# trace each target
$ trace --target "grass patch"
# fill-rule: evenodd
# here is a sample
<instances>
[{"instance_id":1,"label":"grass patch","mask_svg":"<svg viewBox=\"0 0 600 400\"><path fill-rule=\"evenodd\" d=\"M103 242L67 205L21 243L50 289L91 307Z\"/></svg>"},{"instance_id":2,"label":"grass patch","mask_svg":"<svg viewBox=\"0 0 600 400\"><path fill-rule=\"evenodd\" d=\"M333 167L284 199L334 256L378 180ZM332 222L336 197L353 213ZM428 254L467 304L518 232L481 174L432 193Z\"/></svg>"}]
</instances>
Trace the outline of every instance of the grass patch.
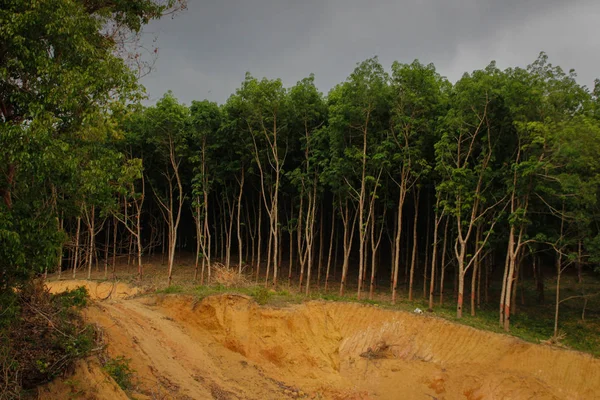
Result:
<instances>
[{"instance_id":1,"label":"grass patch","mask_svg":"<svg viewBox=\"0 0 600 400\"><path fill-rule=\"evenodd\" d=\"M184 293L184 291L185 291L183 287L178 285L174 285L161 289L157 290L157 293L170 294L175 294Z\"/></svg>"},{"instance_id":2,"label":"grass patch","mask_svg":"<svg viewBox=\"0 0 600 400\"><path fill-rule=\"evenodd\" d=\"M130 365L130 359L120 356L113 359L109 359L104 363L103 368L115 381L123 390L130 390L133 386L133 378L135 374L135 370L132 369Z\"/></svg>"}]
</instances>

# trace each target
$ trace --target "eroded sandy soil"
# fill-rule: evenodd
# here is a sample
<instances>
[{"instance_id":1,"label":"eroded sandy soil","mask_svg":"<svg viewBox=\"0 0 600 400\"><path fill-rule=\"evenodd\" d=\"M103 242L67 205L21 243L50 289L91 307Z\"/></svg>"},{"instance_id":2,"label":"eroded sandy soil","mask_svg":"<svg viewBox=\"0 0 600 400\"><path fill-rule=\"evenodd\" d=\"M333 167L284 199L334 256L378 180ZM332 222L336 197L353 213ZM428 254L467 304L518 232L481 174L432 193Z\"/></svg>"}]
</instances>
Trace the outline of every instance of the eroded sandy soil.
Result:
<instances>
[{"instance_id":1,"label":"eroded sandy soil","mask_svg":"<svg viewBox=\"0 0 600 400\"><path fill-rule=\"evenodd\" d=\"M109 355L131 358L131 366L137 371L137 387L132 397L151 399L273 399L294 398L341 399L594 399L600 392L600 361L584 354L531 344L506 336L477 330L434 318L355 304L327 302L311 302L279 309L258 306L252 299L238 295L211 296L199 302L190 297L174 295L129 298L119 296L95 303L86 310L86 317L102 329L109 345ZM58 384L42 398L52 398L60 388ZM84 395L94 399L94 393L103 393L97 383L95 389ZM114 382L106 378L107 390L114 391Z\"/></svg>"}]
</instances>

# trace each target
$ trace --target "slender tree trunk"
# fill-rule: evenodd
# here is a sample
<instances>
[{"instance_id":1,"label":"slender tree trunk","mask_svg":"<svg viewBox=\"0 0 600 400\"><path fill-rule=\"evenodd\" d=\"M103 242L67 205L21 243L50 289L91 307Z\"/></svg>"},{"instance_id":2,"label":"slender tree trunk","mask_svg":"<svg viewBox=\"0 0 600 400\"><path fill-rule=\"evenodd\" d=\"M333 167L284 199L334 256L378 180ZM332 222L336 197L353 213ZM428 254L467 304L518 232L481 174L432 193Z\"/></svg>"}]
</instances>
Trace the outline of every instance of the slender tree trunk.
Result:
<instances>
[{"instance_id":1,"label":"slender tree trunk","mask_svg":"<svg viewBox=\"0 0 600 400\"><path fill-rule=\"evenodd\" d=\"M397 221L398 213L396 210L393 217L393 234L390 238L388 230L386 230L387 235L389 239L391 251L391 257L390 279L390 292L393 292L394 282L394 275L396 268L395 269L396 251L396 244L395 240L397 232Z\"/></svg>"},{"instance_id":2,"label":"slender tree trunk","mask_svg":"<svg viewBox=\"0 0 600 400\"><path fill-rule=\"evenodd\" d=\"M505 313L505 298L507 291L507 284L509 272L510 257L507 250L507 254L505 259L505 263L503 277L503 283L501 291L500 302L499 319L499 323L502 328L504 325L505 315L509 315ZM509 239L511 236L509 233ZM509 244L509 250L510 248L510 242Z\"/></svg>"},{"instance_id":3,"label":"slender tree trunk","mask_svg":"<svg viewBox=\"0 0 600 400\"><path fill-rule=\"evenodd\" d=\"M342 273L340 285L340 296L343 296L346 282L349 263L349 258L351 253L352 247L352 243L354 235L354 230L358 216L357 211L352 218L352 224L350 221L350 207L346 199L344 210L342 214L344 229L343 239L344 255L343 253L344 258L342 268Z\"/></svg>"},{"instance_id":4,"label":"slender tree trunk","mask_svg":"<svg viewBox=\"0 0 600 400\"><path fill-rule=\"evenodd\" d=\"M336 233L335 238L334 255L333 270L333 274L334 280L336 279L337 275L338 259L339 251L339 241L340 237L339 230L337 230Z\"/></svg>"},{"instance_id":5,"label":"slender tree trunk","mask_svg":"<svg viewBox=\"0 0 600 400\"><path fill-rule=\"evenodd\" d=\"M241 175L241 179L239 181L239 193L237 207L237 227L238 249L238 272L241 276L242 273L243 259L243 247L241 227L241 208L243 192L244 183L245 175L244 171L244 167L242 167Z\"/></svg>"},{"instance_id":6,"label":"slender tree trunk","mask_svg":"<svg viewBox=\"0 0 600 400\"><path fill-rule=\"evenodd\" d=\"M89 252L88 274L87 279L90 280L91 276L93 257L95 250L95 206L91 206L91 214L89 217L89 226L88 224L90 240L89 247Z\"/></svg>"},{"instance_id":7,"label":"slender tree trunk","mask_svg":"<svg viewBox=\"0 0 600 400\"><path fill-rule=\"evenodd\" d=\"M444 285L446 265L447 242L448 232L448 228L450 219L449 215L446 219L444 231L444 237L442 249L441 266L440 280L440 284L439 293L440 293L439 300L440 307L443 306L444 292Z\"/></svg>"},{"instance_id":8,"label":"slender tree trunk","mask_svg":"<svg viewBox=\"0 0 600 400\"><path fill-rule=\"evenodd\" d=\"M428 273L430 245L430 239L431 217L431 202L428 195L427 210L427 224L426 235L425 256L425 260L423 268L423 279L424 277L423 286L423 299L427 298L427 293Z\"/></svg>"},{"instance_id":9,"label":"slender tree trunk","mask_svg":"<svg viewBox=\"0 0 600 400\"><path fill-rule=\"evenodd\" d=\"M161 245L161 265L165 265L165 252L167 240L167 230L166 223L163 223L162 226Z\"/></svg>"},{"instance_id":10,"label":"slender tree trunk","mask_svg":"<svg viewBox=\"0 0 600 400\"><path fill-rule=\"evenodd\" d=\"M226 227L227 227L226 219L225 204L217 201L217 203L221 206L219 210L220 221L222 225L220 232L220 244L219 242L220 248L219 250L220 254L220 261L223 262L226 257L226 235L227 231Z\"/></svg>"},{"instance_id":11,"label":"slender tree trunk","mask_svg":"<svg viewBox=\"0 0 600 400\"><path fill-rule=\"evenodd\" d=\"M371 113L367 111L365 127L363 131L363 150L361 155L362 157L362 166L361 185L358 204L358 214L359 246L359 269L357 299L361 300L361 295L363 279L363 273L365 266L365 248L367 223L368 219L364 215L365 211L366 189L366 176L367 154L367 145L368 121Z\"/></svg>"},{"instance_id":12,"label":"slender tree trunk","mask_svg":"<svg viewBox=\"0 0 600 400\"><path fill-rule=\"evenodd\" d=\"M517 303L516 299L519 282L520 270L520 258L522 258L518 255L516 260L515 261L515 266L514 281L511 296L511 315L516 315L517 311Z\"/></svg>"},{"instance_id":13,"label":"slender tree trunk","mask_svg":"<svg viewBox=\"0 0 600 400\"><path fill-rule=\"evenodd\" d=\"M557 281L556 285L555 302L555 309L554 326L553 333L555 338L558 337L558 332L559 334L558 327L559 314L560 298L560 288L562 273L562 253L559 251L556 258Z\"/></svg>"},{"instance_id":14,"label":"slender tree trunk","mask_svg":"<svg viewBox=\"0 0 600 400\"><path fill-rule=\"evenodd\" d=\"M196 250L195 261L194 278L194 282L197 282L200 260L200 255L202 251L202 245L204 224L204 219L202 215L202 210L200 204L200 199L198 195L196 198L194 207L196 232Z\"/></svg>"},{"instance_id":15,"label":"slender tree trunk","mask_svg":"<svg viewBox=\"0 0 600 400\"><path fill-rule=\"evenodd\" d=\"M291 287L292 274L294 261L294 248L293 241L294 237L293 233L294 231L290 223L289 230L289 253L288 276L288 287ZM290 216L290 220L293 221L294 219L294 208L292 204L291 209Z\"/></svg>"},{"instance_id":16,"label":"slender tree trunk","mask_svg":"<svg viewBox=\"0 0 600 400\"><path fill-rule=\"evenodd\" d=\"M440 222L442 217L438 210L439 204L438 200L436 207L434 218L434 222L433 245L431 263L431 269L429 291L429 310L432 311L434 303L435 277L437 259L438 237L438 230ZM427 268L427 265L424 267Z\"/></svg>"},{"instance_id":17,"label":"slender tree trunk","mask_svg":"<svg viewBox=\"0 0 600 400\"><path fill-rule=\"evenodd\" d=\"M131 264L131 256L133 252L133 236L130 232L129 237L128 252L127 256L128 258L127 262L128 268L128 273L129 271L129 267Z\"/></svg>"},{"instance_id":18,"label":"slender tree trunk","mask_svg":"<svg viewBox=\"0 0 600 400\"><path fill-rule=\"evenodd\" d=\"M317 288L320 288L322 270L323 260L324 235L323 224L323 206L321 205L320 219L319 236L319 248L318 259L317 282Z\"/></svg>"},{"instance_id":19,"label":"slender tree trunk","mask_svg":"<svg viewBox=\"0 0 600 400\"><path fill-rule=\"evenodd\" d=\"M257 234L257 254L256 275L256 281L258 282L259 278L261 263L262 238L262 206L259 200L257 207L258 207L258 211Z\"/></svg>"},{"instance_id":20,"label":"slender tree trunk","mask_svg":"<svg viewBox=\"0 0 600 400\"><path fill-rule=\"evenodd\" d=\"M470 296L471 304L470 303L471 309L471 316L476 316L476 293L477 289L476 285L480 267L480 255L474 256L472 275L471 280L471 292ZM475 254L479 253L480 244L482 236L482 231L483 227L482 224L479 224L476 231Z\"/></svg>"},{"instance_id":21,"label":"slender tree trunk","mask_svg":"<svg viewBox=\"0 0 600 400\"><path fill-rule=\"evenodd\" d=\"M64 248L64 244L61 244L59 250L57 266L58 270L58 277L59 281L61 279L62 271L63 256ZM64 233L64 215L63 218L59 218L59 221L58 225L62 233L63 231Z\"/></svg>"},{"instance_id":22,"label":"slender tree trunk","mask_svg":"<svg viewBox=\"0 0 600 400\"><path fill-rule=\"evenodd\" d=\"M300 267L299 282L299 289L301 292L304 282L304 278L306 263L306 238L304 233L303 235L304 213L304 189L300 195L300 201L298 218L297 229L297 242L299 262Z\"/></svg>"},{"instance_id":23,"label":"slender tree trunk","mask_svg":"<svg viewBox=\"0 0 600 400\"><path fill-rule=\"evenodd\" d=\"M247 195L246 200L247 220L248 226L247 231L250 237L251 245L251 260L252 272L254 272L256 257L255 259L256 253L256 249L255 245L256 233L254 229L253 230L253 225L250 213L250 209L252 208L254 217L255 217L254 221L256 221L256 212L254 207L250 207Z\"/></svg>"},{"instance_id":24,"label":"slender tree trunk","mask_svg":"<svg viewBox=\"0 0 600 400\"><path fill-rule=\"evenodd\" d=\"M406 184L403 180L400 187L400 192L398 204L396 223L395 235L394 244L393 278L392 291L392 303L396 305L397 297L397 289L401 255L400 253L401 245L403 210L404 202L406 194Z\"/></svg>"},{"instance_id":25,"label":"slender tree trunk","mask_svg":"<svg viewBox=\"0 0 600 400\"><path fill-rule=\"evenodd\" d=\"M326 291L327 293L330 276L330 270L332 259L332 254L334 241L335 225L335 210L333 210L331 220L331 227L330 240L328 254L327 264L326 268L325 287L325 293Z\"/></svg>"},{"instance_id":26,"label":"slender tree trunk","mask_svg":"<svg viewBox=\"0 0 600 400\"><path fill-rule=\"evenodd\" d=\"M105 239L104 260L104 279L107 279L108 275L108 257L110 237L110 219L106 228L105 235Z\"/></svg>"},{"instance_id":27,"label":"slender tree trunk","mask_svg":"<svg viewBox=\"0 0 600 400\"><path fill-rule=\"evenodd\" d=\"M385 226L384 222L386 215L386 209L384 208L381 225L376 237L375 235L376 227L374 215L374 200L371 203L371 213L372 217L371 228L371 272L369 294L369 299L373 301L375 286L375 279L378 268L377 257L379 248L383 234Z\"/></svg>"},{"instance_id":28,"label":"slender tree trunk","mask_svg":"<svg viewBox=\"0 0 600 400\"><path fill-rule=\"evenodd\" d=\"M418 217L419 209L420 189L418 186L414 195L414 202L415 200L414 208L415 212L413 222L413 239L412 256L409 281L408 300L411 301L413 300L413 294L414 274L416 266L417 255L418 247L418 235L417 237L418 229Z\"/></svg>"},{"instance_id":29,"label":"slender tree trunk","mask_svg":"<svg viewBox=\"0 0 600 400\"><path fill-rule=\"evenodd\" d=\"M232 244L233 230L234 212L235 204L231 203L230 205L229 196L226 195L226 204L223 205L227 207L227 215L229 216L229 220L228 227L226 233L226 252L225 256L226 260L225 264L228 269L231 265L231 256Z\"/></svg>"},{"instance_id":30,"label":"slender tree trunk","mask_svg":"<svg viewBox=\"0 0 600 400\"><path fill-rule=\"evenodd\" d=\"M116 217L115 216L113 219L113 248L112 265L112 269L113 279L115 276L116 265L117 247L118 225Z\"/></svg>"}]
</instances>

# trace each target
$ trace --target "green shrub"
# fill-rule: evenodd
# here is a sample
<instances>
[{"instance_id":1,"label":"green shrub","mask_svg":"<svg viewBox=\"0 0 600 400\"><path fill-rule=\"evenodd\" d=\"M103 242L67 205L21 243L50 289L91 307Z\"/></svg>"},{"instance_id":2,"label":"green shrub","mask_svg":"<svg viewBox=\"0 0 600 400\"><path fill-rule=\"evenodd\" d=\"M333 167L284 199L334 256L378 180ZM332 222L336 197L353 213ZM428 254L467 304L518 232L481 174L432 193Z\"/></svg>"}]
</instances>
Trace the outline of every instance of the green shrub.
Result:
<instances>
[{"instance_id":1,"label":"green shrub","mask_svg":"<svg viewBox=\"0 0 600 400\"><path fill-rule=\"evenodd\" d=\"M104 363L104 369L115 381L123 390L127 390L131 388L133 384L132 381L135 371L129 365L131 360L121 356L114 359L110 359Z\"/></svg>"},{"instance_id":2,"label":"green shrub","mask_svg":"<svg viewBox=\"0 0 600 400\"><path fill-rule=\"evenodd\" d=\"M78 310L87 303L87 289L80 288L57 295L50 294L42 282L30 282L15 293L16 298L14 308L16 314L10 323L0 327L0 369L5 372L4 386L10 386L13 394L23 390L34 389L37 385L45 383L62 374L72 366L75 361L89 355L95 346L96 340L95 330L90 325L86 325Z\"/></svg>"},{"instance_id":3,"label":"green shrub","mask_svg":"<svg viewBox=\"0 0 600 400\"><path fill-rule=\"evenodd\" d=\"M88 303L89 296L89 292L85 286L80 286L75 289L63 292L59 294L54 295L53 300L59 302L62 307L67 308L73 307L77 308L81 308L85 307Z\"/></svg>"},{"instance_id":4,"label":"green shrub","mask_svg":"<svg viewBox=\"0 0 600 400\"><path fill-rule=\"evenodd\" d=\"M264 305L268 303L272 296L272 292L271 292L266 288L262 286L258 286L253 289L250 294L256 301L259 305Z\"/></svg>"},{"instance_id":5,"label":"green shrub","mask_svg":"<svg viewBox=\"0 0 600 400\"><path fill-rule=\"evenodd\" d=\"M171 285L173 286L169 286L163 289L158 290L157 293L172 294L180 293L183 292L183 287L182 287L178 285Z\"/></svg>"}]
</instances>

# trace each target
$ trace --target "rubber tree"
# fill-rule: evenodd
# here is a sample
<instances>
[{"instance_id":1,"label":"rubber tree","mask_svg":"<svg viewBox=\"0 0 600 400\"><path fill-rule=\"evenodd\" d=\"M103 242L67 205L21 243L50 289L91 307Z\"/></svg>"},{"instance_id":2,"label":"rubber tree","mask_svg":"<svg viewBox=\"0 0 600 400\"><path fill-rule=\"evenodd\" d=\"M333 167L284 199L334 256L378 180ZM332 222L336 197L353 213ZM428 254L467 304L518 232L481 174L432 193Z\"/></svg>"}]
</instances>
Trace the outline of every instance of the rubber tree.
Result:
<instances>
[{"instance_id":1,"label":"rubber tree","mask_svg":"<svg viewBox=\"0 0 600 400\"><path fill-rule=\"evenodd\" d=\"M144 110L144 121L142 128L145 139L152 147L152 154L147 154L143 161L150 165L144 169L167 228L168 272L168 284L171 285L178 234L178 230L186 194L184 190L184 181L182 175L182 164L187 153L186 132L189 127L189 109L184 105L178 103L171 93L167 93L155 106L149 107Z\"/></svg>"},{"instance_id":2,"label":"rubber tree","mask_svg":"<svg viewBox=\"0 0 600 400\"><path fill-rule=\"evenodd\" d=\"M377 199L374 193L379 184L386 160L383 143L387 133L389 114L389 78L376 57L360 63L346 81L333 89L329 95L329 129L332 152L329 178L345 183L344 193L340 191L340 197L350 196L356 207L356 220L358 237L359 273L357 296L361 297L363 272L365 268L365 256L368 226L373 219L371 203ZM345 256L340 292L343 293L347 274L349 252ZM345 229L349 225L345 217ZM348 215L348 210L344 210L344 215ZM341 190L338 185L334 190Z\"/></svg>"},{"instance_id":3,"label":"rubber tree","mask_svg":"<svg viewBox=\"0 0 600 400\"><path fill-rule=\"evenodd\" d=\"M326 121L327 107L322 95L315 86L313 74L297 83L290 91L290 111L293 116L290 120L290 128L300 139L299 149L303 154L300 165L288 174L289 181L296 186L299 194L299 201L296 221L298 258L300 263L300 272L299 285L302 290L305 268L307 273L306 278L306 294L310 292L310 282L314 252L315 223L320 196L322 191L321 176L325 155L324 141L325 131L322 129Z\"/></svg>"},{"instance_id":4,"label":"rubber tree","mask_svg":"<svg viewBox=\"0 0 600 400\"><path fill-rule=\"evenodd\" d=\"M492 63L486 69L467 74L454 86L450 99L450 108L445 118L441 137L436 146L437 169L443 181L438 186L440 194L446 198L442 203L445 213L455 218L456 236L454 249L458 270L457 318L462 318L465 276L489 239L498 218L489 216L501 212L506 206L506 195L497 190L498 169L493 168L491 163L500 134L495 117L502 114L502 104L497 95L497 88L503 81L503 73ZM478 225L485 220L491 221L475 254L469 254L468 249L476 239L475 233Z\"/></svg>"},{"instance_id":5,"label":"rubber tree","mask_svg":"<svg viewBox=\"0 0 600 400\"><path fill-rule=\"evenodd\" d=\"M208 278L210 282L211 262L211 233L209 225L209 201L215 178L215 173L213 169L217 167L215 157L217 137L222 121L221 110L217 104L209 101L193 101L190 110L190 127L187 131L187 145L189 153L189 162L193 167L192 190L192 208L196 229L196 254L194 279L197 280L199 259L202 256L201 284L204 284L205 269L208 268Z\"/></svg>"},{"instance_id":6,"label":"rubber tree","mask_svg":"<svg viewBox=\"0 0 600 400\"><path fill-rule=\"evenodd\" d=\"M31 273L56 268L57 253L65 242L65 233L61 231L58 220L77 216L80 209L74 202L77 188L73 187L77 149L86 144L93 145L110 131L107 116L118 114L126 103L138 101L140 93L135 76L121 57L124 53L118 51L120 42L106 30L107 26L118 27L125 36L138 34L145 23L161 17L176 1L134 0L130 2L78 2L60 0L49 2L12 1L3 5L0 14L0 41L2 45L0 64L0 144L2 155L0 162L0 284L5 294L12 296L12 286L25 282ZM74 225L65 220L63 226Z\"/></svg>"},{"instance_id":7,"label":"rubber tree","mask_svg":"<svg viewBox=\"0 0 600 400\"><path fill-rule=\"evenodd\" d=\"M287 154L288 132L287 116L289 99L288 93L280 80L256 79L248 73L242 85L228 101L226 107L236 111L237 128L247 136L249 144L249 151L253 159L253 167L258 173L261 197L268 215L269 223L269 233L267 257L267 269L266 280L270 280L270 269L273 264L272 284L276 287L279 269L280 210L279 201L282 182L284 165Z\"/></svg>"},{"instance_id":8,"label":"rubber tree","mask_svg":"<svg viewBox=\"0 0 600 400\"><path fill-rule=\"evenodd\" d=\"M401 248L400 243L402 232L403 213L406 196L420 180L430 172L433 159L433 147L440 117L444 110L449 83L437 73L433 64L425 65L416 60L410 64L394 63L392 67L392 80L391 87L393 92L389 135L387 139L389 152L391 155L393 167L391 177L398 187L398 196L396 216L396 230L394 240L392 298L392 302L396 302L397 292L397 287L401 256L400 252ZM414 267L414 263L411 264L408 297L412 301Z\"/></svg>"}]
</instances>

